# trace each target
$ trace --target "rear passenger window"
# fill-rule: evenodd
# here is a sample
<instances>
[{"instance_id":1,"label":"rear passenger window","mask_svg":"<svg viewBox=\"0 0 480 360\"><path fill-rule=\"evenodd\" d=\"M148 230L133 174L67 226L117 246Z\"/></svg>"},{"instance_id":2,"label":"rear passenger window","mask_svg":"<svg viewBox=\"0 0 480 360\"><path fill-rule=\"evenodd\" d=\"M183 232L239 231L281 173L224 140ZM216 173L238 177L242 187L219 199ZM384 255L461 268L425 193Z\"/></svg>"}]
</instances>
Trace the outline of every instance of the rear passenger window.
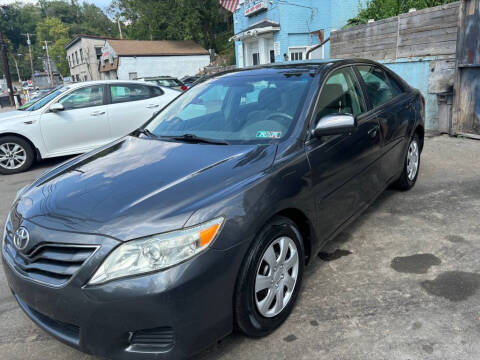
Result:
<instances>
[{"instance_id":1,"label":"rear passenger window","mask_svg":"<svg viewBox=\"0 0 480 360\"><path fill-rule=\"evenodd\" d=\"M375 66L363 65L357 67L364 82L366 86L367 94L373 107L376 107L390 100L395 96L390 85L390 81L387 79L386 75L383 70Z\"/></svg>"},{"instance_id":2,"label":"rear passenger window","mask_svg":"<svg viewBox=\"0 0 480 360\"><path fill-rule=\"evenodd\" d=\"M398 82L397 80L396 80L391 76L387 74L387 78L389 79L394 97L404 92L404 91L402 87Z\"/></svg>"},{"instance_id":3,"label":"rear passenger window","mask_svg":"<svg viewBox=\"0 0 480 360\"><path fill-rule=\"evenodd\" d=\"M151 97L149 87L144 85L130 84L126 84L124 85L111 85L110 88L111 93L112 103L119 103L126 102L143 100L147 99Z\"/></svg>"},{"instance_id":4,"label":"rear passenger window","mask_svg":"<svg viewBox=\"0 0 480 360\"><path fill-rule=\"evenodd\" d=\"M160 96L164 94L163 90L161 88L157 87L150 87L150 89L152 93L152 95L150 96L155 97Z\"/></svg>"}]
</instances>

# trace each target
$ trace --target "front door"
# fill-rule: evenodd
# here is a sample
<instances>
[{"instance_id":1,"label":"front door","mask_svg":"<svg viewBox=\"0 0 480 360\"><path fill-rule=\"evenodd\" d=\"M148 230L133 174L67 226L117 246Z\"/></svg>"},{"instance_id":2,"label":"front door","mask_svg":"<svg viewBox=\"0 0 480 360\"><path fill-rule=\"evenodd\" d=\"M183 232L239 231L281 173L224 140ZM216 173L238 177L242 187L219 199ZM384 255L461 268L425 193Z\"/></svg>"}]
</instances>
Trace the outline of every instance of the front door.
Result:
<instances>
[{"instance_id":1,"label":"front door","mask_svg":"<svg viewBox=\"0 0 480 360\"><path fill-rule=\"evenodd\" d=\"M314 137L307 142L306 149L312 172L312 184L315 196L318 216L317 220L319 232L323 238L327 238L332 234L346 221L359 210L367 205L381 190L382 186L378 173L378 160L380 149L380 136L379 125L376 119L369 116L360 86L352 68L344 67L332 73L327 80L321 92L315 112L315 125L324 115L335 114L351 114L356 117L358 124L358 130L350 134L327 136L318 139Z\"/></svg>"},{"instance_id":2,"label":"front door","mask_svg":"<svg viewBox=\"0 0 480 360\"><path fill-rule=\"evenodd\" d=\"M105 85L96 85L92 86L87 86L74 90L64 96L57 102L63 105L64 110L55 112L49 111L41 115L40 124L42 134L49 156L54 156L81 153L102 145L106 143L110 136L110 132L108 120L107 107L105 104Z\"/></svg>"}]
</instances>

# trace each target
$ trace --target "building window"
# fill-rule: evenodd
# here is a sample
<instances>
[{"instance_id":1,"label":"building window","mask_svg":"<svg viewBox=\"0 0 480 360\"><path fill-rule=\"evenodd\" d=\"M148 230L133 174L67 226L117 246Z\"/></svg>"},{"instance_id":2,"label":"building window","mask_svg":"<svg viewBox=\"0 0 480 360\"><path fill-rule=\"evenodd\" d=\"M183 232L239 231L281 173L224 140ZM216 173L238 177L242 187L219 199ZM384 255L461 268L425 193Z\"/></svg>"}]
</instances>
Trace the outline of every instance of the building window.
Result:
<instances>
[{"instance_id":1,"label":"building window","mask_svg":"<svg viewBox=\"0 0 480 360\"><path fill-rule=\"evenodd\" d=\"M66 58L68 58L69 67L71 68L72 66L71 59L70 55Z\"/></svg>"},{"instance_id":2,"label":"building window","mask_svg":"<svg viewBox=\"0 0 480 360\"><path fill-rule=\"evenodd\" d=\"M137 77L137 72L130 72L129 75L129 80L133 80L137 78L138 76Z\"/></svg>"},{"instance_id":3,"label":"building window","mask_svg":"<svg viewBox=\"0 0 480 360\"><path fill-rule=\"evenodd\" d=\"M270 56L270 63L275 63L275 52L274 50L270 50L269 54Z\"/></svg>"},{"instance_id":4,"label":"building window","mask_svg":"<svg viewBox=\"0 0 480 360\"><path fill-rule=\"evenodd\" d=\"M289 48L289 59L292 61L302 60L305 59L306 51L306 47L293 47Z\"/></svg>"},{"instance_id":5,"label":"building window","mask_svg":"<svg viewBox=\"0 0 480 360\"><path fill-rule=\"evenodd\" d=\"M97 60L98 62L101 58L102 54L102 48L100 47L95 47L95 51Z\"/></svg>"},{"instance_id":6,"label":"building window","mask_svg":"<svg viewBox=\"0 0 480 360\"><path fill-rule=\"evenodd\" d=\"M78 52L76 50L75 52L75 56L76 64L79 64Z\"/></svg>"},{"instance_id":7,"label":"building window","mask_svg":"<svg viewBox=\"0 0 480 360\"><path fill-rule=\"evenodd\" d=\"M259 64L260 62L259 57L259 53L257 52L258 53L253 53L252 56L253 64L254 66Z\"/></svg>"},{"instance_id":8,"label":"building window","mask_svg":"<svg viewBox=\"0 0 480 360\"><path fill-rule=\"evenodd\" d=\"M80 54L80 58L82 64L84 62L83 53L83 49L81 49L79 50Z\"/></svg>"}]
</instances>

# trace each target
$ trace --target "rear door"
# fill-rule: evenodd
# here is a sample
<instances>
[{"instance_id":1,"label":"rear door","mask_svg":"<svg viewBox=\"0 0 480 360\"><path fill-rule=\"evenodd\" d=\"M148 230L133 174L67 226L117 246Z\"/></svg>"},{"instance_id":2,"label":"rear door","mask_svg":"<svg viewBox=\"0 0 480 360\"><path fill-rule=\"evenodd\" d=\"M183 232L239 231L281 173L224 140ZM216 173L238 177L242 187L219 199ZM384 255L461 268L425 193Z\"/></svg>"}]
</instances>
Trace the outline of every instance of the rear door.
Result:
<instances>
[{"instance_id":1,"label":"rear door","mask_svg":"<svg viewBox=\"0 0 480 360\"><path fill-rule=\"evenodd\" d=\"M326 81L320 94L314 114L314 122L311 129L323 116L331 114L352 114L357 118L358 128L354 133L317 138L313 137L306 143L306 151L312 170L312 183L316 199L318 216L317 221L321 234L327 238L358 211L367 205L381 190L381 186L378 176L378 161L380 145L380 136L378 120L367 112L367 108L360 85L354 71L351 67L344 67L333 72Z\"/></svg>"},{"instance_id":2,"label":"rear door","mask_svg":"<svg viewBox=\"0 0 480 360\"><path fill-rule=\"evenodd\" d=\"M383 140L381 149L382 161L381 167L383 182L388 183L395 179L402 168L405 148L407 141L406 137L408 133L409 124L414 123L416 114L416 108L414 102L414 93L405 91L400 83L396 81L394 77L386 72L381 68L374 65L367 64L355 66L359 75L364 87L370 105L372 116L376 117L380 125Z\"/></svg>"},{"instance_id":3,"label":"rear door","mask_svg":"<svg viewBox=\"0 0 480 360\"><path fill-rule=\"evenodd\" d=\"M110 133L106 101L106 85L102 84L87 86L76 89L62 96L57 102L64 106L64 111L52 112L48 111L41 115L40 122L41 130L45 145L48 150L49 156L57 155L81 153L102 145L109 141Z\"/></svg>"},{"instance_id":4,"label":"rear door","mask_svg":"<svg viewBox=\"0 0 480 360\"><path fill-rule=\"evenodd\" d=\"M109 91L110 103L108 106L109 120L111 131L111 140L119 138L128 134L143 124L156 112L161 109L168 101L165 91L158 87L145 84L127 83L109 84Z\"/></svg>"}]
</instances>

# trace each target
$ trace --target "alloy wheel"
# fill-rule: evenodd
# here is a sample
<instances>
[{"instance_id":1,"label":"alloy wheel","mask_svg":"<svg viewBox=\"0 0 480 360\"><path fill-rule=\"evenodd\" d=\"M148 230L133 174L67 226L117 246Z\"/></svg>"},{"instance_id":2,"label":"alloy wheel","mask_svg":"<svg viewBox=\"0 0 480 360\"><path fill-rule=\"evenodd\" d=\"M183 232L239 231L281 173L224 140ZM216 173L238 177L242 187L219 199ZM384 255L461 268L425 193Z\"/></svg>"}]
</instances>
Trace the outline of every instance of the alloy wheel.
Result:
<instances>
[{"instance_id":1,"label":"alloy wheel","mask_svg":"<svg viewBox=\"0 0 480 360\"><path fill-rule=\"evenodd\" d=\"M297 281L299 266L299 259L297 247L294 241L290 237L282 236L271 243L263 255L257 270L255 282L255 300L257 309L262 316L267 317L273 317L279 314L288 305L294 291Z\"/></svg>"},{"instance_id":2,"label":"alloy wheel","mask_svg":"<svg viewBox=\"0 0 480 360\"><path fill-rule=\"evenodd\" d=\"M27 154L24 148L18 144L14 143L5 143L0 146L0 166L5 169L12 170L17 169L24 165L27 159Z\"/></svg>"},{"instance_id":3,"label":"alloy wheel","mask_svg":"<svg viewBox=\"0 0 480 360\"><path fill-rule=\"evenodd\" d=\"M410 143L407 156L407 174L408 178L410 181L414 180L417 174L419 162L419 149L417 141L414 138Z\"/></svg>"}]
</instances>

